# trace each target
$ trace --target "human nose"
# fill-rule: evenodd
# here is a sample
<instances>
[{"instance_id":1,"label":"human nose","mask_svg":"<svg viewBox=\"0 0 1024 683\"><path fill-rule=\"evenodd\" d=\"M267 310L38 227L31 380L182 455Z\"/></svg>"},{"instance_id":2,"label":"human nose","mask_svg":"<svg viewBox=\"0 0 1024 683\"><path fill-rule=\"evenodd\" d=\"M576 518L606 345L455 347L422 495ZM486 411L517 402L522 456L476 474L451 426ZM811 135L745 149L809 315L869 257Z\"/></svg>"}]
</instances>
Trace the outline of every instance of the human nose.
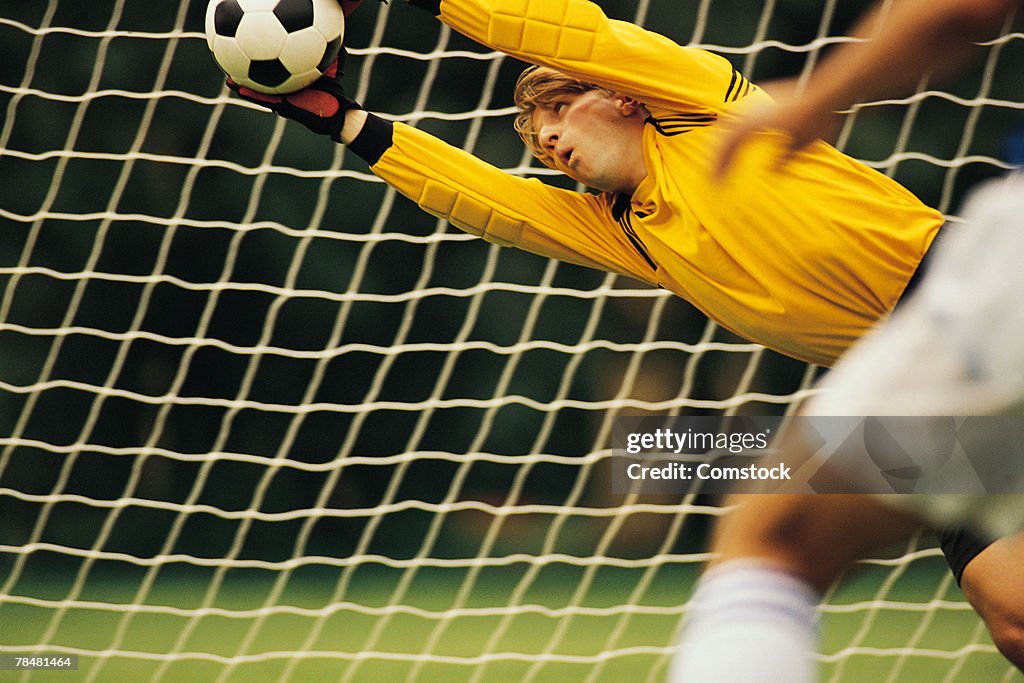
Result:
<instances>
[{"instance_id":1,"label":"human nose","mask_svg":"<svg viewBox=\"0 0 1024 683\"><path fill-rule=\"evenodd\" d=\"M549 150L553 150L559 139L559 133L555 126L548 124L543 124L538 132L538 140L542 148Z\"/></svg>"}]
</instances>

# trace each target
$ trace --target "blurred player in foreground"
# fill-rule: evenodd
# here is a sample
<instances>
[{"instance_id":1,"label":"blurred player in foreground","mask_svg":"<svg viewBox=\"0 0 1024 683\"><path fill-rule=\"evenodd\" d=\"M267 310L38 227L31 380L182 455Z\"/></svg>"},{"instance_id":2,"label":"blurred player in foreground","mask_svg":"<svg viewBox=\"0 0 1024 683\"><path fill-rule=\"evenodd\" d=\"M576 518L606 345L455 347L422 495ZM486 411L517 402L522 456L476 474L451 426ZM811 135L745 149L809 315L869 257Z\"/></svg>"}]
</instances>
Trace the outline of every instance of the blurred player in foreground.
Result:
<instances>
[{"instance_id":1,"label":"blurred player in foreground","mask_svg":"<svg viewBox=\"0 0 1024 683\"><path fill-rule=\"evenodd\" d=\"M870 550L910 535L924 521L936 527L967 524L987 537L1004 536L991 545L969 539L961 556L950 558L966 595L985 620L997 646L1018 668L1024 667L1024 579L1020 572L1024 537L1006 533L1023 528L1024 496L906 496L878 498L863 496L743 496L715 533L716 560L699 583L672 677L674 683L808 683L816 679L814 618L817 599L844 568ZM978 415L1021 414L1024 403L1024 309L1018 304L1024 292L1024 174L1018 171L975 190L963 209L965 224L938 246L919 288L880 330L869 335L838 363L804 411L811 415ZM758 136L785 133L789 140L777 165L783 169L805 145L836 132L841 112L863 100L880 98L915 85L927 71L946 72L968 60L974 41L991 39L1021 0L910 0L879 7L854 33L872 40L837 49L809 79L798 97L748 116L725 145L717 171L724 179ZM1013 461L1007 468L1017 473L1024 463ZM984 455L999 458L1003 453L987 448Z\"/></svg>"}]
</instances>

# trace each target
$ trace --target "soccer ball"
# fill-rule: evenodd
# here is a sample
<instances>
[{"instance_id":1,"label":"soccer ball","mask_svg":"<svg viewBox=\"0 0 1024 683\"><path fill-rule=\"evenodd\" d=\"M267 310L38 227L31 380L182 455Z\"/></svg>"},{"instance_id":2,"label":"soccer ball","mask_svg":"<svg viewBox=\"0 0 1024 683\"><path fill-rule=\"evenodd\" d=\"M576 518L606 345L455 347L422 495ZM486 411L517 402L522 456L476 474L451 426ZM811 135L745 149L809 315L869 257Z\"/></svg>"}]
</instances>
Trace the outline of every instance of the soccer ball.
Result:
<instances>
[{"instance_id":1,"label":"soccer ball","mask_svg":"<svg viewBox=\"0 0 1024 683\"><path fill-rule=\"evenodd\" d=\"M341 47L344 30L344 16L337 0L211 0L207 8L205 27L208 45L218 65L231 79L240 85L260 92L284 94L299 90L318 79L337 56Z\"/></svg>"}]
</instances>

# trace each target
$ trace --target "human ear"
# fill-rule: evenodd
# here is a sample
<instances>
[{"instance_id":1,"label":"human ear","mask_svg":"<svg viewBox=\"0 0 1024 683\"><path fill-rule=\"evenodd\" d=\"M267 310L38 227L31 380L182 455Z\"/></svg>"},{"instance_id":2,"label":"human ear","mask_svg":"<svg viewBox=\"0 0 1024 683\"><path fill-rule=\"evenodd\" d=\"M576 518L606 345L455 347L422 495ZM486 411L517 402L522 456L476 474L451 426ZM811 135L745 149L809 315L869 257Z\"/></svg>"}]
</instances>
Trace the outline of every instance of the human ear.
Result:
<instances>
[{"instance_id":1,"label":"human ear","mask_svg":"<svg viewBox=\"0 0 1024 683\"><path fill-rule=\"evenodd\" d=\"M623 116L628 117L638 112L643 106L641 102L629 96L623 95L617 95L618 105L619 109Z\"/></svg>"}]
</instances>

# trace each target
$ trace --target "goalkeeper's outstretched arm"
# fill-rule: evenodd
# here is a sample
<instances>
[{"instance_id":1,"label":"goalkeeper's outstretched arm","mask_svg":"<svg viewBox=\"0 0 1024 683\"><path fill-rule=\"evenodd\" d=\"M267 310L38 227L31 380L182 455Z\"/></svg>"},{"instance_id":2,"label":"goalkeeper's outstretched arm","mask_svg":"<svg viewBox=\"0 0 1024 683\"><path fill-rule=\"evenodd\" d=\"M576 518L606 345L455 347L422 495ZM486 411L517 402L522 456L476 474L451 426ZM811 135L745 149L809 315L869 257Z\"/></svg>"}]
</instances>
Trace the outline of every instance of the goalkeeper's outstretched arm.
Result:
<instances>
[{"instance_id":1,"label":"goalkeeper's outstretched arm","mask_svg":"<svg viewBox=\"0 0 1024 683\"><path fill-rule=\"evenodd\" d=\"M602 270L632 275L641 279L650 272L641 254L630 246L628 234L621 230L612 215L613 206L606 196L563 189L530 179L514 176L424 132L364 111L361 105L345 95L341 64L335 64L316 82L302 90L284 95L258 93L230 81L228 85L240 96L345 145L370 165L373 172L424 210L469 233L500 245L513 245L536 254ZM630 119L638 136L644 125L640 113ZM609 147L607 138L600 144Z\"/></svg>"}]
</instances>

